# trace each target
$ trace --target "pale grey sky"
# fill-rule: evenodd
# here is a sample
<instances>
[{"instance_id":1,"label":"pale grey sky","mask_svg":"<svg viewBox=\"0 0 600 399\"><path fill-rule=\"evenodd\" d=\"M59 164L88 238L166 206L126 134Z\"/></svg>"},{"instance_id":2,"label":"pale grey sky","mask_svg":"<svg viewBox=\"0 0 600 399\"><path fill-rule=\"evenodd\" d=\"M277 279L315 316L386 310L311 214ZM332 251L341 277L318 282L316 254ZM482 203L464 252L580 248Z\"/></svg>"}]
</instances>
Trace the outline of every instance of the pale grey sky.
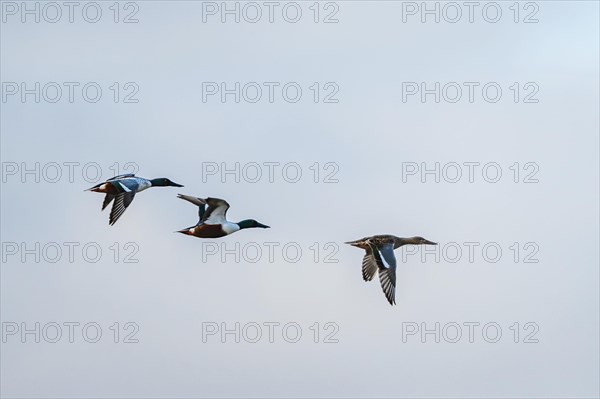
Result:
<instances>
[{"instance_id":1,"label":"pale grey sky","mask_svg":"<svg viewBox=\"0 0 600 399\"><path fill-rule=\"evenodd\" d=\"M458 23L445 22L455 12L440 2L441 23L410 14L418 3L349 1L320 3L317 24L313 2L296 2L303 13L297 24L284 20L283 7L293 19L295 4L279 2L269 23L267 6L258 1L264 19L249 24L254 12L240 3L241 23L206 14L223 3L143 1L120 5L117 24L113 2L98 2L103 14L96 24L82 18L94 18L95 7L80 2L70 23L65 5L59 22L49 23L56 11L41 7L39 24L21 10L21 2L2 2L1 51L2 226L1 310L2 314L1 396L12 397L599 397L598 151L599 67L598 2L543 1L519 4L517 24L513 2L498 2L502 15L497 23L488 22L496 8L481 1L470 24L466 6ZM363 283L360 272L362 252L342 242L382 233L404 236L420 235L440 243L438 261L431 255L395 253L399 261L395 307L388 306L377 281ZM185 188L154 188L138 195L116 226L108 227L108 211L100 213L101 195L82 191L96 184L81 178L82 165L99 164L104 179L113 176L112 165L134 162L143 178L168 177ZM205 241L172 233L197 222L196 208L175 197L177 193L225 198L232 205L228 215L233 222L252 217L273 228L242 231L218 241ZM253 81L264 90L260 102L251 103L256 85L250 86L237 104L229 94L223 104L218 94L203 99L203 82L242 86ZM418 94L403 101L403 88L425 82L429 88L454 82L463 89L463 98L452 104L454 84L436 104L431 93L422 103ZM256 183L202 173L223 162L225 167L262 165L263 178ZM273 183L267 180L265 162L298 163L303 177L295 184L277 168ZM432 169L437 161L447 173L455 162L464 176L457 184L420 174L422 166ZM202 336L217 323L233 327L247 327L238 344L231 335ZM97 343L87 343L79 329L87 323L97 323L103 334ZM81 88L91 81L103 90L98 103L83 99ZM295 104L284 100L281 88L292 81L303 90ZM280 332L285 323L298 323L303 336L294 344ZM498 164L503 178L489 184L481 173L484 164ZM489 83L503 91L495 104L484 100L481 89ZM80 249L87 244L103 251L96 264L86 259ZM16 247L47 247L39 263ZM486 243L503 251L495 264L481 252ZM22 82L31 90L40 81L40 103L29 93L21 103ZM492 344L493 329L484 338L481 328L488 323L501 328L502 336ZM40 163L41 182L20 171ZM296 264L281 249L285 246L303 250ZM440 343L432 333L421 338L421 326L432 329L440 322ZM32 333L21 338L22 325L32 330L40 322L40 344ZM253 323L262 326L262 339L251 344ZM53 323L62 326L63 337L51 344ZM480 162L471 184L465 162ZM60 164L62 177L51 183L53 162ZM72 344L67 337L69 322L79 323ZM279 323L272 344L267 337L269 322ZM77 242L72 263L68 258L65 242ZM46 261L54 256L52 242L64 251L56 263ZM67 177L67 162L77 162L72 183ZM241 261L221 252L238 246ZM71 104L65 82L77 82ZM122 342L137 325L136 343ZM402 175L414 162L420 169L416 175ZM53 104L55 85L62 86L62 98ZM455 325L461 326L462 337L452 344ZM469 242L476 242L473 262L468 257ZM468 84L475 85L473 103L468 101ZM478 323L471 343L467 325ZM274 86L274 102L268 102L268 84ZM256 246L263 252L257 262L251 262ZM463 253L455 263L453 251L458 245ZM121 23L130 13L137 23ZM267 255L269 245L275 248L272 262ZM123 262L129 253L138 263ZM322 23L327 15L338 23ZM115 321L120 332L114 344ZM419 333L407 335L417 325Z\"/></svg>"}]
</instances>

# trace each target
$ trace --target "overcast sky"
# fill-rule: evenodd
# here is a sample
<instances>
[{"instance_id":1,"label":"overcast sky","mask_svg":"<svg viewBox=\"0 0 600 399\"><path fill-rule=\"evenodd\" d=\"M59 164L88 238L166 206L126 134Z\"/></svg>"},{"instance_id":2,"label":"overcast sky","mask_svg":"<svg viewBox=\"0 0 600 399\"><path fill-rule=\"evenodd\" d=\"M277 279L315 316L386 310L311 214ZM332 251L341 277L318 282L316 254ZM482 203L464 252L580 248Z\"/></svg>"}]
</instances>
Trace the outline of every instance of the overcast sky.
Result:
<instances>
[{"instance_id":1,"label":"overcast sky","mask_svg":"<svg viewBox=\"0 0 600 399\"><path fill-rule=\"evenodd\" d=\"M481 3L471 10L438 3L439 23L421 9L421 3L346 1L315 5L311 2L238 5L240 22L222 10L222 3L144 1L133 3L98 2L98 8L83 1L73 9L39 6L39 23L16 2L2 2L1 49L2 265L1 272L2 354L0 359L3 397L593 397L599 396L599 160L599 11L597 2ZM365 284L361 276L362 251L342 243L372 234L419 235L440 244L432 255L413 248L398 249L396 307L389 307L377 280ZM227 216L233 221L252 218L272 228L245 230L219 240L204 240L172 233L197 222L197 208L176 198L177 193L224 198L232 205ZM154 188L139 194L115 226L108 226L108 210L101 212L102 195L83 191L103 178L131 170L146 178L168 177L185 188ZM234 331L237 322L241 331L222 336L222 326Z\"/></svg>"}]
</instances>

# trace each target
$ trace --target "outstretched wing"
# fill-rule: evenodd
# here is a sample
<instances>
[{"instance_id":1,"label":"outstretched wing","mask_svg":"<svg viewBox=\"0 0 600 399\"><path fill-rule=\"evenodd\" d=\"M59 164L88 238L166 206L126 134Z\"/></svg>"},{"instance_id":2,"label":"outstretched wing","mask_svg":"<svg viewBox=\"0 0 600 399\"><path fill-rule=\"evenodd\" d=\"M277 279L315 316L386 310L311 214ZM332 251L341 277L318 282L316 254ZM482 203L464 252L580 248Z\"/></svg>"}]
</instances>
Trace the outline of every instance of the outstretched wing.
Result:
<instances>
[{"instance_id":1,"label":"outstretched wing","mask_svg":"<svg viewBox=\"0 0 600 399\"><path fill-rule=\"evenodd\" d=\"M106 180L107 181L111 181L126 178L135 177L135 174L129 173L131 174L124 174L115 176Z\"/></svg>"},{"instance_id":2,"label":"outstretched wing","mask_svg":"<svg viewBox=\"0 0 600 399\"><path fill-rule=\"evenodd\" d=\"M180 194L178 194L178 198L183 199L193 204L198 206L199 210L199 220L197 224L197 225L201 223L205 213L206 200L196 197Z\"/></svg>"},{"instance_id":3,"label":"outstretched wing","mask_svg":"<svg viewBox=\"0 0 600 399\"><path fill-rule=\"evenodd\" d=\"M104 199L102 206L102 210L103 210L112 202L115 197L115 195L113 194L107 193Z\"/></svg>"},{"instance_id":4,"label":"outstretched wing","mask_svg":"<svg viewBox=\"0 0 600 399\"><path fill-rule=\"evenodd\" d=\"M391 305L395 305L396 268L396 260L393 251L394 243L387 243L378 247L372 243L369 244L378 267L380 283L384 293L388 301Z\"/></svg>"},{"instance_id":5,"label":"outstretched wing","mask_svg":"<svg viewBox=\"0 0 600 399\"><path fill-rule=\"evenodd\" d=\"M135 191L130 191L132 192L127 192L119 194L115 196L113 205L111 211L109 221L109 225L114 225L116 222L125 211L132 201L135 196Z\"/></svg>"},{"instance_id":6,"label":"outstretched wing","mask_svg":"<svg viewBox=\"0 0 600 399\"><path fill-rule=\"evenodd\" d=\"M377 263L370 248L368 248L363 258L362 265L362 274L364 281L371 281L378 269Z\"/></svg>"},{"instance_id":7,"label":"outstretched wing","mask_svg":"<svg viewBox=\"0 0 600 399\"><path fill-rule=\"evenodd\" d=\"M224 200L216 198L207 198L205 202L209 205L205 213L202 218L201 223L208 224L222 224L226 222L226 215L227 211L230 207L228 203Z\"/></svg>"}]
</instances>

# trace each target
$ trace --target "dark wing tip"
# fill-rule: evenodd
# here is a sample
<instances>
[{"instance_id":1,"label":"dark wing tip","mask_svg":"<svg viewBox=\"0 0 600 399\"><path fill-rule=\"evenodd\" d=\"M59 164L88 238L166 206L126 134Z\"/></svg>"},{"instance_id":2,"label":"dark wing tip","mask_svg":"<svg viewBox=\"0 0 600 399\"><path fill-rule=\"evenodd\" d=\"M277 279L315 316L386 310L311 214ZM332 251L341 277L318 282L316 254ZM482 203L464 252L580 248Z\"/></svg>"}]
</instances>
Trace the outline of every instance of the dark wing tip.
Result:
<instances>
[{"instance_id":1,"label":"dark wing tip","mask_svg":"<svg viewBox=\"0 0 600 399\"><path fill-rule=\"evenodd\" d=\"M395 270L391 269L387 269L381 270L380 268L379 273L380 283L385 296L388 301L391 305L395 305L395 291L396 281Z\"/></svg>"},{"instance_id":2,"label":"dark wing tip","mask_svg":"<svg viewBox=\"0 0 600 399\"><path fill-rule=\"evenodd\" d=\"M131 203L135 195L134 191L131 192L123 193L116 196L115 197L114 201L109 218L109 225L113 226L122 215Z\"/></svg>"}]
</instances>

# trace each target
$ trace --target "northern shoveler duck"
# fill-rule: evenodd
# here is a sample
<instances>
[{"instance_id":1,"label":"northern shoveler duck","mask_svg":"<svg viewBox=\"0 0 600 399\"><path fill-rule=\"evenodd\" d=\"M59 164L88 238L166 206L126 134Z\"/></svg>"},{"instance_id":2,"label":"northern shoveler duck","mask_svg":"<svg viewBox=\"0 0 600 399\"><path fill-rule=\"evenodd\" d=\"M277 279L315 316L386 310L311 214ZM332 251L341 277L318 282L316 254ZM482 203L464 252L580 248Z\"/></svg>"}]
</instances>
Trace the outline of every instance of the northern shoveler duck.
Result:
<instances>
[{"instance_id":1,"label":"northern shoveler duck","mask_svg":"<svg viewBox=\"0 0 600 399\"><path fill-rule=\"evenodd\" d=\"M230 206L225 200L216 198L208 198L204 199L186 195L178 194L178 198L191 202L199 207L199 222L194 226L178 231L183 234L189 235L202 238L217 238L225 236L246 228L269 228L269 226L264 225L252 219L243 220L237 223L231 222L226 220L226 213Z\"/></svg>"},{"instance_id":2,"label":"northern shoveler duck","mask_svg":"<svg viewBox=\"0 0 600 399\"><path fill-rule=\"evenodd\" d=\"M123 174L111 178L85 191L106 193L102 206L102 211L114 200L109 219L109 225L113 225L120 217L131 203L136 194L151 187L167 186L180 187L184 187L166 178L147 179L135 176L135 174Z\"/></svg>"},{"instance_id":3,"label":"northern shoveler duck","mask_svg":"<svg viewBox=\"0 0 600 399\"><path fill-rule=\"evenodd\" d=\"M422 237L401 238L391 235L377 235L345 243L365 250L366 252L362 264L362 273L364 281L370 281L378 270L381 285L384 293L390 305L395 305L396 267L396 259L394 254L394 250L404 245L410 244L415 245L437 245L437 243L429 241Z\"/></svg>"}]
</instances>

